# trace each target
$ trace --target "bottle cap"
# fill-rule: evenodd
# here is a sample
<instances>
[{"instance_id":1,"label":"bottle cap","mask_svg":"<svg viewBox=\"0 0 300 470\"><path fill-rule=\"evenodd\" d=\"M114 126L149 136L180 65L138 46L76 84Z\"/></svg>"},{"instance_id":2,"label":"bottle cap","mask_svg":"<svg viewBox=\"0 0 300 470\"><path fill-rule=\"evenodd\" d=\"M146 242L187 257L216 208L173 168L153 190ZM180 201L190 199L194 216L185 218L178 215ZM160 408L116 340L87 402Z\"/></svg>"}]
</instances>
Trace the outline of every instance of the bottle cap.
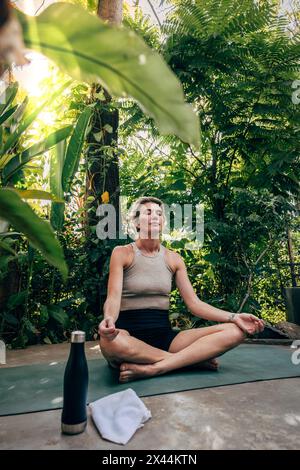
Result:
<instances>
[{"instance_id":1,"label":"bottle cap","mask_svg":"<svg viewBox=\"0 0 300 470\"><path fill-rule=\"evenodd\" d=\"M71 334L71 343L84 343L85 341L85 332L83 331L79 331L79 330L77 331L73 331Z\"/></svg>"}]
</instances>

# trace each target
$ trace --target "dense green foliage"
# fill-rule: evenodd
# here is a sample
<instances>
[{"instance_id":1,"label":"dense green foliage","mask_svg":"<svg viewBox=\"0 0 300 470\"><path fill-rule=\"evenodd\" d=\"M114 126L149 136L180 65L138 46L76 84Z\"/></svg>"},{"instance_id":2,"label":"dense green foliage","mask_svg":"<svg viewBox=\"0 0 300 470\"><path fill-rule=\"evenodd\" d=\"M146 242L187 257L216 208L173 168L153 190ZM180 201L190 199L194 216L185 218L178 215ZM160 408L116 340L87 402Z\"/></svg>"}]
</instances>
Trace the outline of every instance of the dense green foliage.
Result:
<instances>
[{"instance_id":1,"label":"dense green foliage","mask_svg":"<svg viewBox=\"0 0 300 470\"><path fill-rule=\"evenodd\" d=\"M299 207L300 149L299 136L300 106L292 102L293 83L299 76L300 40L296 30L291 28L290 17L281 15L276 1L199 0L195 2L177 0L161 32L137 9L134 17L125 17L124 24L141 36L150 48L160 52L182 84L186 99L196 109L201 125L202 140L199 148L192 147L174 135L164 136L159 134L157 122L143 113L135 101L115 98L108 105L120 112L118 147L106 149L108 161L115 151L119 157L121 194L128 198L128 207L139 195L152 195L160 198L167 204L204 204L204 245L198 250L185 250L185 240L163 239L165 245L179 252L185 260L190 280L199 298L224 310L250 312L273 323L285 318L284 288L292 285L287 238L287 233L292 234L294 261L300 263L300 226ZM88 226L89 201L86 197L86 154L91 144L87 138L88 117L101 106L101 99L91 104L88 87L79 83L64 100L69 102L73 126L72 137L61 142L42 158L52 161L47 183L51 194L65 202L52 201L49 217L63 248L69 271L67 282L63 283L60 274L45 261L43 257L15 232L7 232L3 237L0 267L1 281L0 297L2 313L0 335L15 348L30 343L63 341L74 327L84 329L89 339L97 337L97 328L102 312L94 315L95 300L99 294L105 295L111 249L115 246L132 240L101 241L96 237L96 226ZM189 314L175 286L171 294L171 318L174 326L189 328L205 322ZM23 178L20 188L29 190L37 173L31 167ZM61 128L70 125L69 113L59 118ZM178 114L177 121L184 120L184 114ZM101 265L101 276L96 266ZM98 140L101 147L101 134Z\"/></svg>"}]
</instances>

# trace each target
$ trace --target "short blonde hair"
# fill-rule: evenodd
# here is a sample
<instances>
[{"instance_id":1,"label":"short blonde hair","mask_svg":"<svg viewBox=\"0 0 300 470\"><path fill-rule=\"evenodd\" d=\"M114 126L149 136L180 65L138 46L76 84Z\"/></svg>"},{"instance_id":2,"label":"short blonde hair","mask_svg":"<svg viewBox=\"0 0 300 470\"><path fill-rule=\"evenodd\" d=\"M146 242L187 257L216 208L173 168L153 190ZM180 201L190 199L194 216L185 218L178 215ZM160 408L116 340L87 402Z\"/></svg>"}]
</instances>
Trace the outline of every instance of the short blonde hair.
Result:
<instances>
[{"instance_id":1,"label":"short blonde hair","mask_svg":"<svg viewBox=\"0 0 300 470\"><path fill-rule=\"evenodd\" d=\"M138 231L136 225L136 221L140 215L140 206L148 202L152 202L158 204L162 210L163 224L163 228L166 223L166 216L163 201L155 197L148 196L142 196L135 200L131 206L127 214L126 219L126 232L135 240L139 238Z\"/></svg>"}]
</instances>

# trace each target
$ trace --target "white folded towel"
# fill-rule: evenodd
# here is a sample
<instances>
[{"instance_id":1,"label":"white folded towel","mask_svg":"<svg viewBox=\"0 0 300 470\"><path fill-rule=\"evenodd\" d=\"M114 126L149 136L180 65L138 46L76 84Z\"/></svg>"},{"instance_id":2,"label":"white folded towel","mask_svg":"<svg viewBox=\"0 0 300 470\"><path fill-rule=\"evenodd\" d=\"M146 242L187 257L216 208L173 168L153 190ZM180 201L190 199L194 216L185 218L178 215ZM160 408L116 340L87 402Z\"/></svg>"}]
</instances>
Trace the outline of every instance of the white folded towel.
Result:
<instances>
[{"instance_id":1,"label":"white folded towel","mask_svg":"<svg viewBox=\"0 0 300 470\"><path fill-rule=\"evenodd\" d=\"M147 420L152 417L150 410L144 404L133 389L129 388L126 390L109 395L93 402L89 404L91 411L93 420L103 438L121 444L126 444L137 430L142 427Z\"/></svg>"}]
</instances>

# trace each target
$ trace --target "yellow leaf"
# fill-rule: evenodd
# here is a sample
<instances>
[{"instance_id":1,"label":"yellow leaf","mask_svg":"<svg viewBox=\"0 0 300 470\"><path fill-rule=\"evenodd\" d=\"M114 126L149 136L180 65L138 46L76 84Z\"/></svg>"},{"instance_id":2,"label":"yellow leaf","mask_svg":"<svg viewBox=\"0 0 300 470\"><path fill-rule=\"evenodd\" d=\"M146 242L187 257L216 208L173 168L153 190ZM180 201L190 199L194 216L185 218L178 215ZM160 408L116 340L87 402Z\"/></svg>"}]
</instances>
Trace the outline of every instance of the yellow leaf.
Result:
<instances>
[{"instance_id":1,"label":"yellow leaf","mask_svg":"<svg viewBox=\"0 0 300 470\"><path fill-rule=\"evenodd\" d=\"M104 203L105 204L109 202L109 193L110 192L106 191L101 195L102 203Z\"/></svg>"}]
</instances>

